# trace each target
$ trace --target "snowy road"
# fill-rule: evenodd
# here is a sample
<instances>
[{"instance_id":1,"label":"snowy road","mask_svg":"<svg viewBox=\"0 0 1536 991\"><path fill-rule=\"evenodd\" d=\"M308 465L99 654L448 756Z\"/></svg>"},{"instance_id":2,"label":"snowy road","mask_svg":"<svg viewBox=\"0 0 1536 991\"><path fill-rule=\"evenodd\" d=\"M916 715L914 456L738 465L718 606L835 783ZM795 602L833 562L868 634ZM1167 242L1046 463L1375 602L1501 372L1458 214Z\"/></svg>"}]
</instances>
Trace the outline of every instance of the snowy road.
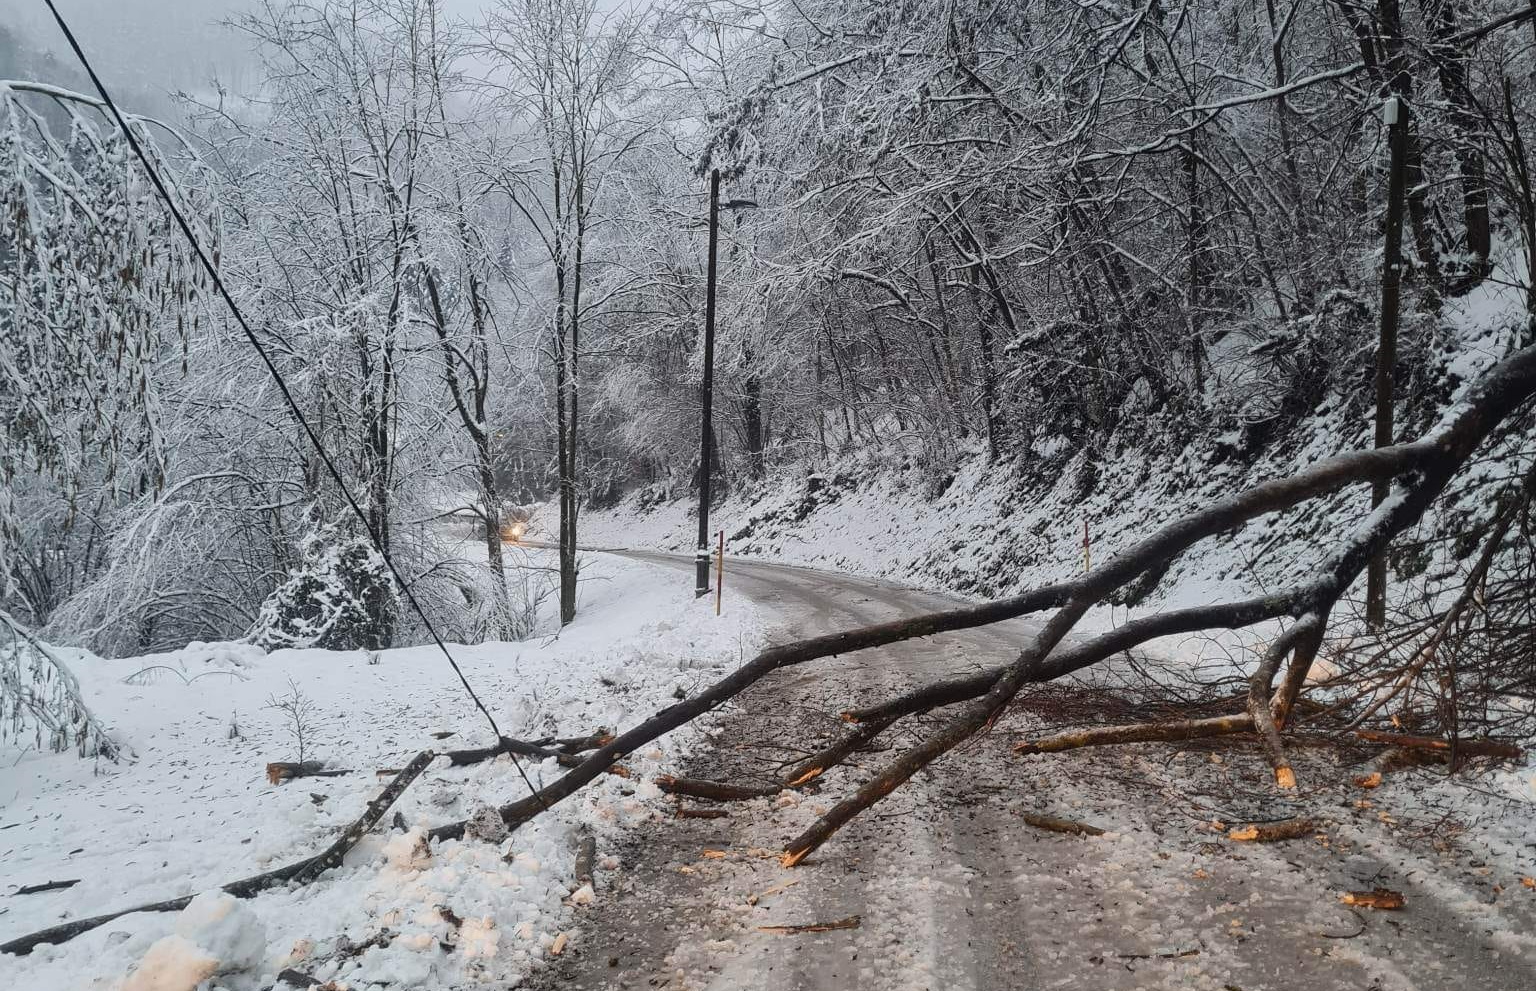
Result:
<instances>
[{"instance_id":1,"label":"snowy road","mask_svg":"<svg viewBox=\"0 0 1536 991\"><path fill-rule=\"evenodd\" d=\"M1535 985L1536 893L1485 865L1484 851L1440 840L1423 825L1439 811L1385 786L1366 803L1337 784L1347 777L1332 759L1302 760L1303 786L1318 783L1303 811L1270 797L1255 758L1153 747L1018 760L1006 751L1024 717L1011 716L996 732L920 775L795 870L781 868L774 857L782 844L886 757L871 753L830 774L822 791L730 806L726 819L667 819L644 828L621 854L622 868L601 879L600 901L565 957L537 980L540 986L595 989L647 988L786 991L1052 988L1383 989L1480 987L1526 991ZM715 746L695 755L688 773L731 780L766 779L812 748L811 740L841 731L834 714L851 701L874 701L920 678L992 664L1015 653L1028 625L1014 623L836 658L781 673L724 717ZM804 569L728 560L725 602L743 594L777 616L784 640L928 610L948 602L937 595ZM1229 843L1208 821L1284 818L1301 811L1320 817L1319 837L1266 846ZM1406 892L1408 909L1363 916L1339 904L1339 892L1378 886ZM1100 838L1041 833L1018 820L1023 809L1083 819L1111 830ZM857 928L787 936L758 927L837 921L858 915ZM690 557L628 551L635 558L691 571ZM914 727L884 745L909 742Z\"/></svg>"}]
</instances>

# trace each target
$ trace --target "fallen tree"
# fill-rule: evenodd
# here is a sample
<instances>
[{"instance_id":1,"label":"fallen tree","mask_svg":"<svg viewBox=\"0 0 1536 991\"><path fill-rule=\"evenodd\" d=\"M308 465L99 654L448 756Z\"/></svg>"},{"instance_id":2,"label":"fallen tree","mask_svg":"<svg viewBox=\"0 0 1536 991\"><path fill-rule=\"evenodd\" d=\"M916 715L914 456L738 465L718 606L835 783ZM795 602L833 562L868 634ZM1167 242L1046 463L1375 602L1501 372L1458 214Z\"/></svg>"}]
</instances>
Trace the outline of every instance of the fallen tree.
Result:
<instances>
[{"instance_id":1,"label":"fallen tree","mask_svg":"<svg viewBox=\"0 0 1536 991\"><path fill-rule=\"evenodd\" d=\"M1046 681L1091 665L1157 636L1215 628L1233 628L1288 618L1294 621L1280 648L1269 651L1251 683L1248 707L1232 719L1253 732L1257 710L1261 725L1279 781L1286 781L1283 752L1276 743L1316 654L1331 611L1374 553L1418 519L1494 430L1521 410L1536 393L1536 347L1528 347L1499 362L1468 388L1465 397L1422 438L1388 447L1342 453L1286 478L1262 483L1175 521L1082 576L990 603L956 608L769 648L706 690L665 709L617 736L539 792L501 807L500 814L512 829L580 790L634 750L724 704L774 670L941 632L975 627L1048 610L1056 610L1014 663L970 677L927 686L885 705L851 715L858 721L891 720L941 706L962 706L950 718L786 846L784 864L796 865L851 819L900 786L917 771L993 722L1026 683ZM1390 483L1390 496L1340 540L1307 581L1265 596L1168 612L1135 620L1112 632L1077 643L1062 643L1089 608L1147 572L1162 567L1193 544L1254 520L1353 485ZM451 823L432 831L438 840L463 836L464 823ZM1269 692L1281 664L1287 665L1278 690ZM1253 705L1253 699L1268 697L1268 706Z\"/></svg>"},{"instance_id":2,"label":"fallen tree","mask_svg":"<svg viewBox=\"0 0 1536 991\"><path fill-rule=\"evenodd\" d=\"M807 786L901 720L931 710L953 708L952 714L788 844L781 862L797 865L853 818L905 783L916 772L993 723L1024 686L1078 671L1158 637L1290 619L1291 623L1259 660L1239 712L1200 719L1105 727L1024 742L1020 754L1051 752L1077 746L1257 733L1282 788L1294 783L1282 738L1337 602L1374 554L1421 517L1483 443L1536 395L1536 346L1509 356L1482 376L1433 429L1415 441L1336 455L1291 476L1262 483L1174 521L1080 577L988 603L965 606L771 647L708 688L617 735L581 739L578 747L596 746L584 759L571 753L576 747L502 740L496 746L452 755L452 763L470 763L506 753L553 761L568 770L546 786L497 810L509 829L526 823L605 774L626 774L620 761L640 747L728 702L774 671L856 651L1053 610L1042 628L1013 662L977 674L927 685L881 704L843 714L854 726L849 733L772 785L744 786L664 777L662 789L717 801L759 798L783 788ZM1088 609L1149 572L1155 572L1196 543L1349 486L1391 483L1391 495L1338 541L1304 581L1270 594L1144 616L1094 638L1066 641ZM330 862L329 851L282 870L224 888L243 897L276 884L308 881ZM117 915L62 926L0 946L0 952L25 952L38 943L60 941ZM466 821L439 826L429 834L436 841L464 838ZM1508 752L1507 745L1491 743L1481 749L1492 754ZM181 907L167 902L135 911Z\"/></svg>"}]
</instances>

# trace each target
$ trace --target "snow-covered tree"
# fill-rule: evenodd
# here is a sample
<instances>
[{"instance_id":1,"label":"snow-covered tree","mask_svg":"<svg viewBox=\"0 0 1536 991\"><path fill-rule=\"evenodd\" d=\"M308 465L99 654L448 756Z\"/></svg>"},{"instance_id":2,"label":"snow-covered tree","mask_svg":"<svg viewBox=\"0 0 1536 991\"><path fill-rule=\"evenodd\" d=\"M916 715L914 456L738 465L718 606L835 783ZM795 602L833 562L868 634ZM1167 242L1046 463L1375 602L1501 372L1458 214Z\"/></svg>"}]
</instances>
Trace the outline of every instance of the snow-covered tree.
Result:
<instances>
[{"instance_id":1,"label":"snow-covered tree","mask_svg":"<svg viewBox=\"0 0 1536 991\"><path fill-rule=\"evenodd\" d=\"M164 446L160 402L162 385L186 366L188 340L200 320L205 276L122 135L97 99L43 83L0 82L0 381L0 561L35 550L22 547L15 488L23 475L43 476L58 484L71 507L94 486L132 495L155 490L165 483L168 454ZM185 213L202 231L209 250L218 252L218 214L209 179L191 148L175 131L146 118L128 116L128 122ZM18 576L10 566L0 568L0 584L10 586Z\"/></svg>"},{"instance_id":2,"label":"snow-covered tree","mask_svg":"<svg viewBox=\"0 0 1536 991\"><path fill-rule=\"evenodd\" d=\"M341 538L332 527L308 535L300 545L301 563L267 599L250 634L253 642L267 649L286 647L316 647L339 650L388 647L385 635L392 627L377 623L378 615L399 611L398 592L381 556L365 538Z\"/></svg>"}]
</instances>

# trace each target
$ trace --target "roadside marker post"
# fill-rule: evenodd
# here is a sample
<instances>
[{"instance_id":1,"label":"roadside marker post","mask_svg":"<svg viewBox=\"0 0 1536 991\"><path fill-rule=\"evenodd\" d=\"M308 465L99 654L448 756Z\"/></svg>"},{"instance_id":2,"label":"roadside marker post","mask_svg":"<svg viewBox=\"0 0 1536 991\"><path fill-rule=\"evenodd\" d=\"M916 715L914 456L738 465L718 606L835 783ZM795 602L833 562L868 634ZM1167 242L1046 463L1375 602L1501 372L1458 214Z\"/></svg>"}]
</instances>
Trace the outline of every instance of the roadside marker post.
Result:
<instances>
[{"instance_id":1,"label":"roadside marker post","mask_svg":"<svg viewBox=\"0 0 1536 991\"><path fill-rule=\"evenodd\" d=\"M1091 547L1089 525L1086 516L1083 521L1083 538L1082 542L1084 567L1085 572L1091 571Z\"/></svg>"},{"instance_id":2,"label":"roadside marker post","mask_svg":"<svg viewBox=\"0 0 1536 991\"><path fill-rule=\"evenodd\" d=\"M724 538L723 530L719 530L718 535L718 546L716 580L716 594L715 613L718 617L721 613L722 592L723 588Z\"/></svg>"}]
</instances>

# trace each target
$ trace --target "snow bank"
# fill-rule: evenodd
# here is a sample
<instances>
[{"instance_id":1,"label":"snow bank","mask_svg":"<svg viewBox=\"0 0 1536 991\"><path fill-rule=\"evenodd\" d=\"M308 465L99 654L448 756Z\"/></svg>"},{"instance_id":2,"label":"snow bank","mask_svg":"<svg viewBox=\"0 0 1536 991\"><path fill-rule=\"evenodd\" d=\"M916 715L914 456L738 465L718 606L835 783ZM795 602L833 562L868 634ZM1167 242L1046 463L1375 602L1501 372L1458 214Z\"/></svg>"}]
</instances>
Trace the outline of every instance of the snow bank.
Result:
<instances>
[{"instance_id":1,"label":"snow bank","mask_svg":"<svg viewBox=\"0 0 1536 991\"><path fill-rule=\"evenodd\" d=\"M193 644L173 653L114 661L65 650L96 713L139 754L136 762L113 766L30 750L0 752L0 891L51 879L80 878L75 887L6 900L0 942L65 920L212 889L322 849L382 787L375 770L400 766L425 747L451 749L489 744L490 731L435 648L384 650L374 665L362 651L281 650L268 655L244 645ZM572 906L594 898L574 880L575 832L585 828L609 849L620 831L657 813L656 793L643 781L603 780L500 843L448 842L428 849L421 839L427 828L527 794L510 757L452 769L440 757L396 804L408 831L381 830L360 843L339 868L312 885L240 901L218 893L199 894L182 914L127 916L59 947L43 946L24 959L0 955L0 987L48 991L186 991L208 978L232 991L266 987L287 967L353 987L508 985L545 960L556 938L572 926ZM691 570L644 565L605 555L585 555L577 622L540 640L455 647L454 655L505 733L519 737L572 736L627 726L721 674L759 646L761 620L750 604L738 600L718 619L710 602L693 599ZM292 730L267 699L289 692L290 681L315 704L305 757L351 773L272 786L263 774L266 761L296 759ZM677 751L696 737L690 729L628 761L642 776L675 769ZM536 786L562 773L552 760L521 766ZM548 566L543 552L530 552L529 566Z\"/></svg>"}]
</instances>

